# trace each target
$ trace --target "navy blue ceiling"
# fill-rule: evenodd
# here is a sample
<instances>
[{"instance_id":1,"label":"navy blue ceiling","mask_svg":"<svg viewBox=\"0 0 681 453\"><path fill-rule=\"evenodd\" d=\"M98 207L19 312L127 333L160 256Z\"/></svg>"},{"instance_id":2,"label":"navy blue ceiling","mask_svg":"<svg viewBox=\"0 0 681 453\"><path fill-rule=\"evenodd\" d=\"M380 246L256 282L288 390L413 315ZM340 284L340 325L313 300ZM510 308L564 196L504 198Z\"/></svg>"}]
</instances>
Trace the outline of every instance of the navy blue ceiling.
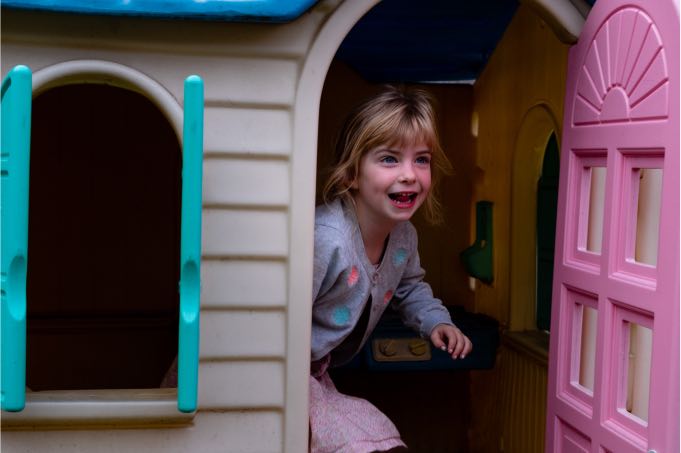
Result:
<instances>
[{"instance_id":1,"label":"navy blue ceiling","mask_svg":"<svg viewBox=\"0 0 681 453\"><path fill-rule=\"evenodd\" d=\"M472 1L452 0L384 0L369 11L354 27L339 48L336 58L348 64L366 80L372 82L450 82L474 80L478 77L503 34L518 6L517 0L476 0Z\"/></svg>"}]
</instances>

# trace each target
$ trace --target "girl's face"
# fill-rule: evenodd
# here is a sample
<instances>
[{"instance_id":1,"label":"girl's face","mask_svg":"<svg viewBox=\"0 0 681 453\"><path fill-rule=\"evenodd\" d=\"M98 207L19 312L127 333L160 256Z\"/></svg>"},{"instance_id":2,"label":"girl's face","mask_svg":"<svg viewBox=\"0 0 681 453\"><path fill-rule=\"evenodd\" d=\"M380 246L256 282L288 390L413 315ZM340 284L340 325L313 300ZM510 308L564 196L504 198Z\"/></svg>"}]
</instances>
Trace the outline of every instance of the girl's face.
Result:
<instances>
[{"instance_id":1,"label":"girl's face","mask_svg":"<svg viewBox=\"0 0 681 453\"><path fill-rule=\"evenodd\" d=\"M427 144L418 142L410 145L381 146L367 152L361 159L357 178L352 185L354 198L357 209L358 218L371 222L379 222L381 227L391 228L397 223L410 219L427 198L431 185L431 152Z\"/></svg>"}]
</instances>

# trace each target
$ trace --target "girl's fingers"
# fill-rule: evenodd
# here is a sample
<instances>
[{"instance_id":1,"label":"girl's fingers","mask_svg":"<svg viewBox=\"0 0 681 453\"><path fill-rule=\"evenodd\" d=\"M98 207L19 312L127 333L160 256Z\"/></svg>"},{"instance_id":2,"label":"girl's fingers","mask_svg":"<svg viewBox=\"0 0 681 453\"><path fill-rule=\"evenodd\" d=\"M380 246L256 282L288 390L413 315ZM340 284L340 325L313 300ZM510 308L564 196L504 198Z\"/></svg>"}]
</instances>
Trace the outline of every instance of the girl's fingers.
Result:
<instances>
[{"instance_id":1,"label":"girl's fingers","mask_svg":"<svg viewBox=\"0 0 681 453\"><path fill-rule=\"evenodd\" d=\"M468 338L464 336L464 344L462 350L461 357L464 358L471 352L472 348L472 343Z\"/></svg>"},{"instance_id":2,"label":"girl's fingers","mask_svg":"<svg viewBox=\"0 0 681 453\"><path fill-rule=\"evenodd\" d=\"M451 330L449 329L444 332L444 334L447 340L447 352L453 357L451 358L456 358L455 349L457 345L458 340L456 334L456 330Z\"/></svg>"},{"instance_id":3,"label":"girl's fingers","mask_svg":"<svg viewBox=\"0 0 681 453\"><path fill-rule=\"evenodd\" d=\"M453 358L459 358L464 350L465 342L465 337L460 331L456 331L456 341L455 346L451 349L453 349L452 354Z\"/></svg>"},{"instance_id":4,"label":"girl's fingers","mask_svg":"<svg viewBox=\"0 0 681 453\"><path fill-rule=\"evenodd\" d=\"M448 347L448 353L450 353L454 358L454 350L456 346L457 342L456 334L453 332L449 332L447 333Z\"/></svg>"},{"instance_id":5,"label":"girl's fingers","mask_svg":"<svg viewBox=\"0 0 681 453\"><path fill-rule=\"evenodd\" d=\"M448 338L449 342L449 346L448 351L454 359L459 358L465 358L469 354L472 349L472 342L458 329L451 334Z\"/></svg>"},{"instance_id":6,"label":"girl's fingers","mask_svg":"<svg viewBox=\"0 0 681 453\"><path fill-rule=\"evenodd\" d=\"M434 346L439 349L444 350L448 347L446 345L442 338L442 332L438 330L437 330L431 334L431 340Z\"/></svg>"},{"instance_id":7,"label":"girl's fingers","mask_svg":"<svg viewBox=\"0 0 681 453\"><path fill-rule=\"evenodd\" d=\"M431 336L431 340L434 346L437 348L447 352L453 359L464 358L469 354L472 349L472 343L458 328L450 329L445 328L435 330Z\"/></svg>"}]
</instances>

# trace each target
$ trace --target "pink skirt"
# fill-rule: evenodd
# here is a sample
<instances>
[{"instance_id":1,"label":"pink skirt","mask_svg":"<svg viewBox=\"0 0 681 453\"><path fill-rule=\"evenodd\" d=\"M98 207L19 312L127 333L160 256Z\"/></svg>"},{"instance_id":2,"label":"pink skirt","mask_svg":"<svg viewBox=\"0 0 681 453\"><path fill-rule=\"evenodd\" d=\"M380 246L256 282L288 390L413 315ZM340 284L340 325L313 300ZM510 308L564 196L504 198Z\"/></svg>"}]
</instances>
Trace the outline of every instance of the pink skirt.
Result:
<instances>
[{"instance_id":1,"label":"pink skirt","mask_svg":"<svg viewBox=\"0 0 681 453\"><path fill-rule=\"evenodd\" d=\"M405 446L394 424L377 408L366 400L342 394L338 391L327 373L329 356L313 363L310 378L310 422L311 436L310 449L311 453L366 453L376 451L382 451L401 446Z\"/></svg>"}]
</instances>

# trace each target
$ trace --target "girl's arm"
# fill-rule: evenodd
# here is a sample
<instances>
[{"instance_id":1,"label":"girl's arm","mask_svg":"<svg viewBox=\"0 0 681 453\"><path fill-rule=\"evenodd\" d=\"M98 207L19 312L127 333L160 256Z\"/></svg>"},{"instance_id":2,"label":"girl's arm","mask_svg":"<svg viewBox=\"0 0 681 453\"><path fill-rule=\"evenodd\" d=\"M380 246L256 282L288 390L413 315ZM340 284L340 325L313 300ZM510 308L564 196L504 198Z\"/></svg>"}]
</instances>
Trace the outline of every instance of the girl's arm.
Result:
<instances>
[{"instance_id":1,"label":"girl's arm","mask_svg":"<svg viewBox=\"0 0 681 453\"><path fill-rule=\"evenodd\" d=\"M411 227L409 233L413 247L410 254L399 285L394 295L393 304L400 313L404 323L418 332L424 338L430 338L434 346L451 354L452 358L464 357L473 349L470 341L452 322L448 311L443 305L441 301L433 296L431 287L423 279L426 273L421 266L418 253L416 231Z\"/></svg>"},{"instance_id":2,"label":"girl's arm","mask_svg":"<svg viewBox=\"0 0 681 453\"><path fill-rule=\"evenodd\" d=\"M423 281L426 272L421 268L418 254L414 251L410 256L398 287L394 294L393 305L399 311L404 323L416 331L424 338L430 338L433 329L439 324L454 325L448 311L439 299L434 297L430 285Z\"/></svg>"},{"instance_id":3,"label":"girl's arm","mask_svg":"<svg viewBox=\"0 0 681 453\"><path fill-rule=\"evenodd\" d=\"M430 286L422 280L425 273L418 263L418 255L415 255L415 267L411 268L412 273L407 277L403 279L395 295L394 304L400 313L405 324L418 332L422 337L430 339L435 347L449 353L453 359L462 358L469 354L472 349L472 343L452 322L448 311L439 299L434 298Z\"/></svg>"}]
</instances>

